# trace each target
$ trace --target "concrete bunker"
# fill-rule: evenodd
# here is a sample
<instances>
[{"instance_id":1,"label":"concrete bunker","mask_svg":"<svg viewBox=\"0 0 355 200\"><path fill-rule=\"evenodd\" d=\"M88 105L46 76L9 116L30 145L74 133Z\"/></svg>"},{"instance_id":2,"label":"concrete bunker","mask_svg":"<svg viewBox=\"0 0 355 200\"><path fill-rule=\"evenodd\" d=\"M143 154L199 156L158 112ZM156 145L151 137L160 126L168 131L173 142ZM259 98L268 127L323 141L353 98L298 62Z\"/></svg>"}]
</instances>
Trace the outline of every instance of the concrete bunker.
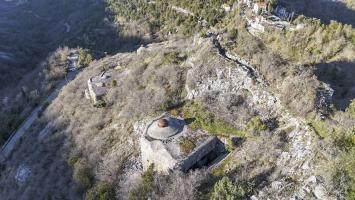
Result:
<instances>
[{"instance_id":1,"label":"concrete bunker","mask_svg":"<svg viewBox=\"0 0 355 200\"><path fill-rule=\"evenodd\" d=\"M165 113L161 116L152 120L146 124L145 128L141 134L140 144L143 168L147 169L152 163L157 171L167 172L171 170L179 170L186 172L189 170L203 167L207 167L216 162L221 156L225 156L227 152L222 142L218 138L200 130L196 131L189 130L185 121L181 118L177 118Z\"/></svg>"}]
</instances>

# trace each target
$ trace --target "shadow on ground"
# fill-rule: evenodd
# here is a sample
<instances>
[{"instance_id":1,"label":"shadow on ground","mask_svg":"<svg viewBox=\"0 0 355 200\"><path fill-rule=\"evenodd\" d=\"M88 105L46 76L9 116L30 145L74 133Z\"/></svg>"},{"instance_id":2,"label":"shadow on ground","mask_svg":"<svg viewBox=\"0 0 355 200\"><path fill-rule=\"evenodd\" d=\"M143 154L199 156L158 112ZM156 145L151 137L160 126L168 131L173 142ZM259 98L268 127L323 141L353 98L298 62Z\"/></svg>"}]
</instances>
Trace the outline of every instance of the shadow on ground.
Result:
<instances>
[{"instance_id":1,"label":"shadow on ground","mask_svg":"<svg viewBox=\"0 0 355 200\"><path fill-rule=\"evenodd\" d=\"M344 24L350 24L355 27L355 10L347 7L345 3L341 1L323 0L280 0L280 4L299 15L303 14L308 17L312 17L320 19L322 23L329 24L331 20L335 20Z\"/></svg>"},{"instance_id":2,"label":"shadow on ground","mask_svg":"<svg viewBox=\"0 0 355 200\"><path fill-rule=\"evenodd\" d=\"M321 63L316 65L316 69L315 73L319 80L329 84L332 89L334 89L334 94L333 101L336 108L342 110L346 109L355 97L355 62L337 61L338 62L325 63Z\"/></svg>"},{"instance_id":3,"label":"shadow on ground","mask_svg":"<svg viewBox=\"0 0 355 200\"><path fill-rule=\"evenodd\" d=\"M74 2L70 0L53 1L41 0L32 0L22 4L17 4L11 1L0 1L0 91L6 87L13 89L24 76L34 70L38 65L42 61L53 51L62 46L66 46L75 48L80 47L91 49L97 59L107 54L112 55L121 52L128 52L136 50L142 44L150 43L140 36L127 36L120 33L121 31L119 27L113 23L113 17L106 12L106 6L105 1L85 0L78 0Z\"/></svg>"}]
</instances>

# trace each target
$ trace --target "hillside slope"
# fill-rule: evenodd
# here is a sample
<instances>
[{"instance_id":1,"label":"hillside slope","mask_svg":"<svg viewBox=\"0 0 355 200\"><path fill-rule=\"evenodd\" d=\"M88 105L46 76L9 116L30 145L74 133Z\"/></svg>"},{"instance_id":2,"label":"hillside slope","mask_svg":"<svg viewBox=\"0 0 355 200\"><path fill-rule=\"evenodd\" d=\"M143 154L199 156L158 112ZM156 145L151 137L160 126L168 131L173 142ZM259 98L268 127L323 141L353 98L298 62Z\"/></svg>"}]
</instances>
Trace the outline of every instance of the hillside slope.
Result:
<instances>
[{"instance_id":1,"label":"hillside slope","mask_svg":"<svg viewBox=\"0 0 355 200\"><path fill-rule=\"evenodd\" d=\"M256 34L250 31L249 17L254 18L251 9L231 1L177 1L109 0L109 8L116 16L116 22L139 35L145 34L165 41L144 45L135 50L119 53L95 60L80 72L76 78L65 86L58 96L43 112L17 145L15 151L0 166L0 195L6 199L192 199L353 199L355 195L355 173L354 169L355 143L355 93L353 80L355 53L355 28L335 21L325 25L321 20L300 16L281 29L271 26ZM218 162L202 167L197 167L185 173L174 171L166 174L155 171L153 165L143 171L139 134L145 123L166 112L184 119L189 129L215 136L223 142L229 154ZM105 94L101 100L92 97L92 83L101 89ZM194 144L190 141L180 144L188 151ZM62 69L64 65L55 65L53 69ZM103 36L96 41L106 41ZM227 12L225 6L231 6ZM105 82L96 83L98 79Z\"/></svg>"},{"instance_id":2,"label":"hillside slope","mask_svg":"<svg viewBox=\"0 0 355 200\"><path fill-rule=\"evenodd\" d=\"M224 163L211 174L218 177L228 174L231 179L252 183L246 195L262 199L268 197L306 197L318 191L320 195L336 198L335 194L338 189L333 187L328 171L320 166L330 155L320 151L319 139L314 131L301 119L292 115L268 89L261 79L252 75L248 69L219 54L219 49L214 44L212 39L193 38L195 39L172 39L167 42L152 44L135 52L119 54L94 62L61 92L59 96L47 109L37 123L23 139L22 143L5 164L1 177L2 187L0 192L9 199L27 199L36 198L43 199L47 196L61 198L76 199L83 195L83 189L95 190L103 184L108 184L115 192L117 197L128 198L128 192L139 186L141 169L139 155L138 135L134 134L134 124L138 121L159 115L167 109L180 116L180 110L196 109L196 105L201 104L206 112L213 113L215 119L222 120L244 133L245 142L235 148ZM106 106L101 108L94 107L90 101L85 99L84 92L89 78L101 73L103 69L108 70L117 84L110 85L108 93L104 99ZM153 198L169 198L169 192L164 188L175 187L170 183L162 189L164 193L153 193ZM198 188L203 181L212 184L217 180L204 176L201 181L190 187ZM16 178L23 167L28 170L23 179ZM176 110L168 105L179 103L185 103ZM190 195L205 196L194 189ZM196 174L190 173L188 177L180 175L186 181ZM201 111L197 109L194 116L198 118ZM282 185L289 185L288 189L284 191ZM260 119L259 125L255 125L255 119Z\"/></svg>"}]
</instances>

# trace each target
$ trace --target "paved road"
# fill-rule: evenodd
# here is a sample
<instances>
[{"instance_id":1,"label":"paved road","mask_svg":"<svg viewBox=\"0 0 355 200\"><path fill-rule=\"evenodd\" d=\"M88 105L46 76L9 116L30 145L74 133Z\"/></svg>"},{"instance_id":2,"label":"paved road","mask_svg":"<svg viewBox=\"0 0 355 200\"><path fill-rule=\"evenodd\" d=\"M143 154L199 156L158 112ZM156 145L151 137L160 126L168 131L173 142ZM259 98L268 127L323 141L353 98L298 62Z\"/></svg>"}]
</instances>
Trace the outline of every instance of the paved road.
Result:
<instances>
[{"instance_id":1,"label":"paved road","mask_svg":"<svg viewBox=\"0 0 355 200\"><path fill-rule=\"evenodd\" d=\"M27 131L35 121L38 117L39 111L40 113L44 105L39 105L41 106L36 107L32 112L26 119L11 136L7 141L2 147L0 151L0 162L3 162L11 153L20 139ZM73 72L69 72L67 75L66 79L63 80L59 82L56 88L47 98L45 102L52 102L57 96L63 87L69 82L75 78L79 71L75 71Z\"/></svg>"}]
</instances>

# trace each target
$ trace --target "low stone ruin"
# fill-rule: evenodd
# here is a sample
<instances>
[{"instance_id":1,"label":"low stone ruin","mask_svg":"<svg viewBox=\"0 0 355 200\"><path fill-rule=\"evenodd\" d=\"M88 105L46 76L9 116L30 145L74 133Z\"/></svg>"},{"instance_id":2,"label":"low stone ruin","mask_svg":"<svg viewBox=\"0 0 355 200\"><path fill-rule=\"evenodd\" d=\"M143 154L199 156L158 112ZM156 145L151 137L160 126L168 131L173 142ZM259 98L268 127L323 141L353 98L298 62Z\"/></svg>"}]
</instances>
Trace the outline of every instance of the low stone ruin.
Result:
<instances>
[{"instance_id":1,"label":"low stone ruin","mask_svg":"<svg viewBox=\"0 0 355 200\"><path fill-rule=\"evenodd\" d=\"M152 164L154 165L154 169L158 171L165 172L172 170L180 170L185 172L191 169L198 168L212 164L220 156L225 155L226 151L222 142L215 136L210 135L202 131L193 131L188 129L184 119L173 117L166 113L154 119L146 124L145 128L141 133L140 144L143 168L146 169Z\"/></svg>"},{"instance_id":2,"label":"low stone ruin","mask_svg":"<svg viewBox=\"0 0 355 200\"><path fill-rule=\"evenodd\" d=\"M79 55L78 51L72 51L67 58L68 62L68 71L76 71L79 67L78 62L79 64Z\"/></svg>"},{"instance_id":3,"label":"low stone ruin","mask_svg":"<svg viewBox=\"0 0 355 200\"><path fill-rule=\"evenodd\" d=\"M88 80L87 85L88 83L88 89L85 90L85 95L87 99L91 99L94 103L96 103L100 100L102 100L102 98L107 92L107 87L109 83L111 80L111 76L109 73L105 72L104 71L101 75L92 77Z\"/></svg>"}]
</instances>

